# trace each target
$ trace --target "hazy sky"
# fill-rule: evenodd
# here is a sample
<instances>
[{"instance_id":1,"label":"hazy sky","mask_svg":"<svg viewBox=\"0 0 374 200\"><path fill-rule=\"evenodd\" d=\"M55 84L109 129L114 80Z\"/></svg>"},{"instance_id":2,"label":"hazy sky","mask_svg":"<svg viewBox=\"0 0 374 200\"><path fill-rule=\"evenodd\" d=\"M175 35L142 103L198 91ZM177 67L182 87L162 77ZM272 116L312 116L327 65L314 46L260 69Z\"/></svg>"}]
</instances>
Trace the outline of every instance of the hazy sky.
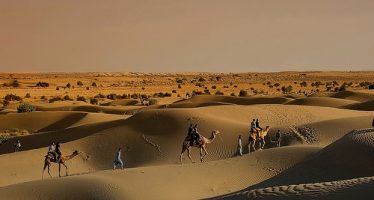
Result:
<instances>
[{"instance_id":1,"label":"hazy sky","mask_svg":"<svg viewBox=\"0 0 374 200\"><path fill-rule=\"evenodd\" d=\"M0 0L0 71L123 71L165 71L169 72L186 71L237 72L244 71L322 70L374 70L374 0L183 0L28 0Z\"/></svg>"}]
</instances>

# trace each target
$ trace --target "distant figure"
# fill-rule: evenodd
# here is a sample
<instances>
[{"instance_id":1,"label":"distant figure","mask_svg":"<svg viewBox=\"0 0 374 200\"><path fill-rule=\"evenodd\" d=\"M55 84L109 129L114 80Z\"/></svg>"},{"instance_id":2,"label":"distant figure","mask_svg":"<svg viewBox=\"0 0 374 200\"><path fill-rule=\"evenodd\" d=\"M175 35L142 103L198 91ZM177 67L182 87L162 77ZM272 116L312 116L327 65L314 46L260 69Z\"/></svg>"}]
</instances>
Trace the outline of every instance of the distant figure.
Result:
<instances>
[{"instance_id":1,"label":"distant figure","mask_svg":"<svg viewBox=\"0 0 374 200\"><path fill-rule=\"evenodd\" d=\"M243 155L242 150L242 140L241 135L239 135L238 140L238 153L241 157Z\"/></svg>"},{"instance_id":2,"label":"distant figure","mask_svg":"<svg viewBox=\"0 0 374 200\"><path fill-rule=\"evenodd\" d=\"M281 139L281 133L279 129L276 134L276 139L275 143L276 141L276 146L278 147L282 146L280 145Z\"/></svg>"},{"instance_id":3,"label":"distant figure","mask_svg":"<svg viewBox=\"0 0 374 200\"><path fill-rule=\"evenodd\" d=\"M257 130L262 130L262 127L261 129L259 121L260 120L256 119L256 122L255 122Z\"/></svg>"},{"instance_id":4,"label":"distant figure","mask_svg":"<svg viewBox=\"0 0 374 200\"><path fill-rule=\"evenodd\" d=\"M20 140L17 140L14 144L14 152L18 152L19 151L21 147L21 143Z\"/></svg>"},{"instance_id":5,"label":"distant figure","mask_svg":"<svg viewBox=\"0 0 374 200\"><path fill-rule=\"evenodd\" d=\"M113 170L115 170L118 164L119 165L121 166L121 169L123 169L123 162L121 158L121 148L119 148L116 154L116 157L114 161L113 162Z\"/></svg>"},{"instance_id":6,"label":"distant figure","mask_svg":"<svg viewBox=\"0 0 374 200\"><path fill-rule=\"evenodd\" d=\"M55 147L55 154L57 155L56 162L59 163L62 153L61 150L61 143L59 142L58 141Z\"/></svg>"}]
</instances>

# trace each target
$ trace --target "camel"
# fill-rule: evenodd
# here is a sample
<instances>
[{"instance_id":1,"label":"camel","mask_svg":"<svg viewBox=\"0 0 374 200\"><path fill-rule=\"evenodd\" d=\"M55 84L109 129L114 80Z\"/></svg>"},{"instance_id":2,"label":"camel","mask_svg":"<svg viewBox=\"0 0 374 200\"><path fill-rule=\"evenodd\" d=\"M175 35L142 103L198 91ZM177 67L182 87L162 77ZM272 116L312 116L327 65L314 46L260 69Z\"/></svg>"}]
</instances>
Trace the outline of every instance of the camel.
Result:
<instances>
[{"instance_id":1,"label":"camel","mask_svg":"<svg viewBox=\"0 0 374 200\"><path fill-rule=\"evenodd\" d=\"M209 138L203 137L205 136L200 135L200 142L199 144L195 144L192 142L190 137L188 135L184 140L182 146L182 150L180 156L180 161L182 165L183 154L187 149L189 159L190 159L192 163L193 161L191 157L191 147L196 147L200 149L200 160L202 163L204 158L207 154L208 156L208 153L205 147L206 145L211 143L213 142L215 138L220 132L216 130L213 130L210 137Z\"/></svg>"},{"instance_id":2,"label":"camel","mask_svg":"<svg viewBox=\"0 0 374 200\"><path fill-rule=\"evenodd\" d=\"M255 144L257 140L259 140L260 148L261 149L263 149L265 145L265 137L270 129L269 125L268 127L267 125L266 128L262 130L258 130L258 132L250 131L249 142L248 146L249 154L251 151L251 146L253 150L256 151Z\"/></svg>"},{"instance_id":3,"label":"camel","mask_svg":"<svg viewBox=\"0 0 374 200\"><path fill-rule=\"evenodd\" d=\"M66 176L68 176L68 168L65 163L65 161L73 159L73 158L81 153L80 151L76 150L70 155L66 155L68 156L61 155L61 157L58 163L59 165L59 177L61 177L61 173L60 175L61 169L61 164L65 166L66 170ZM48 169L48 173L50 177L52 177L50 173L50 169L51 163L57 163L57 162L54 157L51 153L47 153L49 154L45 156L43 171L42 178L42 180L44 176L44 172L47 167Z\"/></svg>"}]
</instances>

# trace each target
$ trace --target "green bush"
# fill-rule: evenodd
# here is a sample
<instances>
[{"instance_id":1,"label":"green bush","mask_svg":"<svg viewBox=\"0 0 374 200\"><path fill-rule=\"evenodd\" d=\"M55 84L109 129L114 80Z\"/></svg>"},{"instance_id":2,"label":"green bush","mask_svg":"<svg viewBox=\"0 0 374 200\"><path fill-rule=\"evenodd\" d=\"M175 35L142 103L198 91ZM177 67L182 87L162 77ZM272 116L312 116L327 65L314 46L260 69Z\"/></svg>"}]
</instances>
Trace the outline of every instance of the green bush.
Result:
<instances>
[{"instance_id":1,"label":"green bush","mask_svg":"<svg viewBox=\"0 0 374 200\"><path fill-rule=\"evenodd\" d=\"M35 107L29 104L25 103L21 104L20 104L17 109L18 113L31 112L35 111Z\"/></svg>"},{"instance_id":2,"label":"green bush","mask_svg":"<svg viewBox=\"0 0 374 200\"><path fill-rule=\"evenodd\" d=\"M283 85L281 89L283 93L290 93L293 89L294 88L290 85L286 87L284 86Z\"/></svg>"}]
</instances>

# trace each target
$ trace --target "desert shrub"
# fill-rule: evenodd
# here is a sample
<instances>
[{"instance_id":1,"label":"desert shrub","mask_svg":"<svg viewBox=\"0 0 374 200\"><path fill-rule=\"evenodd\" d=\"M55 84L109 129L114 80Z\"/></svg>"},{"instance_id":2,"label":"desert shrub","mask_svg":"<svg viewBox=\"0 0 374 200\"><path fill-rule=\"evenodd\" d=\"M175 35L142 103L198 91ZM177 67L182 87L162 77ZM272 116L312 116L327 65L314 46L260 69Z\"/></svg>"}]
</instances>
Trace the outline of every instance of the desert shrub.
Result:
<instances>
[{"instance_id":1,"label":"desert shrub","mask_svg":"<svg viewBox=\"0 0 374 200\"><path fill-rule=\"evenodd\" d=\"M232 87L236 88L239 86L235 85Z\"/></svg>"},{"instance_id":2,"label":"desert shrub","mask_svg":"<svg viewBox=\"0 0 374 200\"><path fill-rule=\"evenodd\" d=\"M218 90L218 91L215 92L215 95L224 95L224 93Z\"/></svg>"},{"instance_id":3,"label":"desert shrub","mask_svg":"<svg viewBox=\"0 0 374 200\"><path fill-rule=\"evenodd\" d=\"M63 101L63 98L59 96L54 96L56 97L51 97L53 98L49 99L49 103L52 103L56 101Z\"/></svg>"},{"instance_id":4,"label":"desert shrub","mask_svg":"<svg viewBox=\"0 0 374 200\"><path fill-rule=\"evenodd\" d=\"M218 88L214 85L210 87L213 89L215 89Z\"/></svg>"},{"instance_id":5,"label":"desert shrub","mask_svg":"<svg viewBox=\"0 0 374 200\"><path fill-rule=\"evenodd\" d=\"M30 92L29 94L28 92L25 96L25 98L31 98Z\"/></svg>"},{"instance_id":6,"label":"desert shrub","mask_svg":"<svg viewBox=\"0 0 374 200\"><path fill-rule=\"evenodd\" d=\"M164 92L160 92L158 93L154 93L153 97L157 97L161 98L166 97L171 97L172 95L172 94L167 92L163 93Z\"/></svg>"},{"instance_id":7,"label":"desert shrub","mask_svg":"<svg viewBox=\"0 0 374 200\"><path fill-rule=\"evenodd\" d=\"M94 98L91 98L90 100L90 104L97 105L98 103L98 99Z\"/></svg>"},{"instance_id":8,"label":"desert shrub","mask_svg":"<svg viewBox=\"0 0 374 200\"><path fill-rule=\"evenodd\" d=\"M303 81L304 82L300 82L300 87L307 87L307 82Z\"/></svg>"},{"instance_id":9,"label":"desert shrub","mask_svg":"<svg viewBox=\"0 0 374 200\"><path fill-rule=\"evenodd\" d=\"M179 78L176 78L176 83L181 84L183 84L184 80L183 82L183 79Z\"/></svg>"},{"instance_id":10,"label":"desert shrub","mask_svg":"<svg viewBox=\"0 0 374 200\"><path fill-rule=\"evenodd\" d=\"M176 90L172 90L172 93L177 93L177 91Z\"/></svg>"},{"instance_id":11,"label":"desert shrub","mask_svg":"<svg viewBox=\"0 0 374 200\"><path fill-rule=\"evenodd\" d=\"M242 97L247 96L247 91L243 90L240 90L239 95L240 96Z\"/></svg>"},{"instance_id":12,"label":"desert shrub","mask_svg":"<svg viewBox=\"0 0 374 200\"><path fill-rule=\"evenodd\" d=\"M286 87L284 86L283 85L281 89L283 93L290 93L293 89L294 88L290 85Z\"/></svg>"},{"instance_id":13,"label":"desert shrub","mask_svg":"<svg viewBox=\"0 0 374 200\"><path fill-rule=\"evenodd\" d=\"M86 102L86 98L83 96L78 96L77 99L77 101L81 101Z\"/></svg>"},{"instance_id":14,"label":"desert shrub","mask_svg":"<svg viewBox=\"0 0 374 200\"><path fill-rule=\"evenodd\" d=\"M67 83L66 87L70 89L71 88L71 84L69 83Z\"/></svg>"},{"instance_id":15,"label":"desert shrub","mask_svg":"<svg viewBox=\"0 0 374 200\"><path fill-rule=\"evenodd\" d=\"M264 92L263 91L259 89L257 89L253 90L253 93L256 94L263 94Z\"/></svg>"},{"instance_id":16,"label":"desert shrub","mask_svg":"<svg viewBox=\"0 0 374 200\"><path fill-rule=\"evenodd\" d=\"M49 87L49 83L45 82L43 82L39 81L36 85L38 87Z\"/></svg>"},{"instance_id":17,"label":"desert shrub","mask_svg":"<svg viewBox=\"0 0 374 200\"><path fill-rule=\"evenodd\" d=\"M57 91L61 89L60 88L58 85L56 88Z\"/></svg>"},{"instance_id":18,"label":"desert shrub","mask_svg":"<svg viewBox=\"0 0 374 200\"><path fill-rule=\"evenodd\" d=\"M200 87L204 87L204 84L199 82L195 84L195 86Z\"/></svg>"},{"instance_id":19,"label":"desert shrub","mask_svg":"<svg viewBox=\"0 0 374 200\"><path fill-rule=\"evenodd\" d=\"M224 85L223 88L229 88L229 86L228 85Z\"/></svg>"},{"instance_id":20,"label":"desert shrub","mask_svg":"<svg viewBox=\"0 0 374 200\"><path fill-rule=\"evenodd\" d=\"M346 84L342 84L338 90L339 91L346 91L347 89L347 85Z\"/></svg>"},{"instance_id":21,"label":"desert shrub","mask_svg":"<svg viewBox=\"0 0 374 200\"><path fill-rule=\"evenodd\" d=\"M209 90L210 89L205 89L204 92L206 94L211 94Z\"/></svg>"},{"instance_id":22,"label":"desert shrub","mask_svg":"<svg viewBox=\"0 0 374 200\"><path fill-rule=\"evenodd\" d=\"M105 98L107 97L103 94L100 93L96 95L95 94L94 98Z\"/></svg>"},{"instance_id":23,"label":"desert shrub","mask_svg":"<svg viewBox=\"0 0 374 200\"><path fill-rule=\"evenodd\" d=\"M151 98L152 99L148 99L149 103L149 105L155 105L159 102L155 99Z\"/></svg>"},{"instance_id":24,"label":"desert shrub","mask_svg":"<svg viewBox=\"0 0 374 200\"><path fill-rule=\"evenodd\" d=\"M133 99L139 99L140 95L136 93L132 94L129 96Z\"/></svg>"},{"instance_id":25,"label":"desert shrub","mask_svg":"<svg viewBox=\"0 0 374 200\"><path fill-rule=\"evenodd\" d=\"M280 85L280 83L275 83L274 85L275 87L279 87Z\"/></svg>"},{"instance_id":26,"label":"desert shrub","mask_svg":"<svg viewBox=\"0 0 374 200\"><path fill-rule=\"evenodd\" d=\"M231 93L230 96L236 96L235 93Z\"/></svg>"},{"instance_id":27,"label":"desert shrub","mask_svg":"<svg viewBox=\"0 0 374 200\"><path fill-rule=\"evenodd\" d=\"M192 96L197 95L202 95L203 93L204 92L194 90L192 93Z\"/></svg>"},{"instance_id":28,"label":"desert shrub","mask_svg":"<svg viewBox=\"0 0 374 200\"><path fill-rule=\"evenodd\" d=\"M68 96L70 95L66 95L63 97L63 100L68 101L74 100Z\"/></svg>"},{"instance_id":29,"label":"desert shrub","mask_svg":"<svg viewBox=\"0 0 374 200\"><path fill-rule=\"evenodd\" d=\"M17 111L18 113L31 112L35 111L35 107L29 104L25 103L22 104L21 104L17 107Z\"/></svg>"},{"instance_id":30,"label":"desert shrub","mask_svg":"<svg viewBox=\"0 0 374 200\"><path fill-rule=\"evenodd\" d=\"M47 99L46 96L44 96L44 95L40 97L40 99L45 100Z\"/></svg>"},{"instance_id":31,"label":"desert shrub","mask_svg":"<svg viewBox=\"0 0 374 200\"><path fill-rule=\"evenodd\" d=\"M97 87L97 86L96 82L94 82L90 85L93 87Z\"/></svg>"},{"instance_id":32,"label":"desert shrub","mask_svg":"<svg viewBox=\"0 0 374 200\"><path fill-rule=\"evenodd\" d=\"M83 86L84 85L82 81L77 81L77 86Z\"/></svg>"},{"instance_id":33,"label":"desert shrub","mask_svg":"<svg viewBox=\"0 0 374 200\"><path fill-rule=\"evenodd\" d=\"M9 101L7 100L5 100L2 102L3 106L8 106L9 105Z\"/></svg>"},{"instance_id":34,"label":"desert shrub","mask_svg":"<svg viewBox=\"0 0 374 200\"><path fill-rule=\"evenodd\" d=\"M360 82L359 85L361 87L367 88L373 83L368 82L364 81L366 82Z\"/></svg>"},{"instance_id":35,"label":"desert shrub","mask_svg":"<svg viewBox=\"0 0 374 200\"><path fill-rule=\"evenodd\" d=\"M87 90L91 89L87 86L86 89Z\"/></svg>"},{"instance_id":36,"label":"desert shrub","mask_svg":"<svg viewBox=\"0 0 374 200\"><path fill-rule=\"evenodd\" d=\"M11 101L22 101L22 98L19 96L12 94L7 94L4 98L4 100Z\"/></svg>"},{"instance_id":37,"label":"desert shrub","mask_svg":"<svg viewBox=\"0 0 374 200\"><path fill-rule=\"evenodd\" d=\"M120 97L123 99L129 99L130 97L130 95L126 94L124 94Z\"/></svg>"},{"instance_id":38,"label":"desert shrub","mask_svg":"<svg viewBox=\"0 0 374 200\"><path fill-rule=\"evenodd\" d=\"M178 83L178 88L181 89L182 88L180 83L179 85Z\"/></svg>"},{"instance_id":39,"label":"desert shrub","mask_svg":"<svg viewBox=\"0 0 374 200\"><path fill-rule=\"evenodd\" d=\"M205 82L206 81L203 77L199 77L198 81L201 82Z\"/></svg>"}]
</instances>

